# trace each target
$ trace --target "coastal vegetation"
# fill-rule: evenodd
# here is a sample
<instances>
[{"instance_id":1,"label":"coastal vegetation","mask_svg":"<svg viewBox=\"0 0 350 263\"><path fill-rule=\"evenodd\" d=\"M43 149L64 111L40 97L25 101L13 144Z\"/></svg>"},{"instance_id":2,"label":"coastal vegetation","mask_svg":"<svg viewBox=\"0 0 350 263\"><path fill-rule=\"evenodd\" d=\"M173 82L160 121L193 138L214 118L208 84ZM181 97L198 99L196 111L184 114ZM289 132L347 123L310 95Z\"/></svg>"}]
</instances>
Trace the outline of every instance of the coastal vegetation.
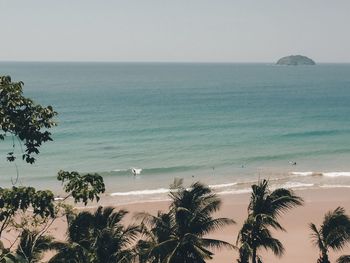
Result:
<instances>
[{"instance_id":1,"label":"coastal vegetation","mask_svg":"<svg viewBox=\"0 0 350 263\"><path fill-rule=\"evenodd\" d=\"M350 241L350 220L349 216L345 214L345 208L339 207L332 211L328 212L325 216L323 222L319 228L311 222L309 226L312 232L312 240L315 246L319 248L320 256L317 262L320 263L330 263L328 253L330 249L337 250L342 250ZM337 262L349 262L349 256L341 256Z\"/></svg>"},{"instance_id":2,"label":"coastal vegetation","mask_svg":"<svg viewBox=\"0 0 350 263\"><path fill-rule=\"evenodd\" d=\"M0 140L5 140L5 138L10 137L13 147L7 156L7 160L13 162L16 158L15 152L16 142L24 145L24 151L21 151L22 159L31 164L35 162L35 155L39 154L39 149L42 144L49 141L52 141L51 132L47 129L54 127L56 124L54 118L57 114L51 106L45 107L34 103L34 101L27 97L23 96L23 82L12 82L10 76L0 76Z\"/></svg>"},{"instance_id":3,"label":"coastal vegetation","mask_svg":"<svg viewBox=\"0 0 350 263\"><path fill-rule=\"evenodd\" d=\"M143 263L202 263L214 257L214 250L226 247L239 252L238 263L263 263L260 253L261 249L270 250L277 256L282 256L285 250L281 241L274 237L272 231L285 230L279 221L280 217L293 208L303 205L303 199L290 190L284 188L270 189L269 180L261 180L252 185L247 218L238 234L236 246L223 240L210 238L211 233L235 222L232 218L216 217L216 212L220 209L221 200L210 187L199 182L194 183L187 189L180 180L171 184L169 196L171 200L168 211L158 211L157 215L146 213L138 213L134 218L140 223L127 225L123 221L128 212L110 207L99 206L96 210L86 209L77 211L68 201L85 205L95 201L98 202L105 189L103 178L98 174L81 174L77 172L59 171L57 179L62 182L65 196L55 200L53 191L47 190L38 190L32 187L16 186L16 180L11 188L0 188L0 263L11 262L26 263L43 262L45 256L52 256L44 262L53 263L116 263L138 262ZM57 114L51 106L44 107L23 96L22 82L13 83L10 77L0 77L0 140L12 144L12 151L7 154L7 161L16 162L15 146L24 144L24 150L21 155L25 162L33 164L42 144L52 140L49 129L56 125L54 118ZM350 219L341 206L327 213L320 227L310 223L312 240L321 252L317 263L329 263L328 255L329 249L342 250L350 241ZM66 241L58 240L48 232L56 219L66 219L67 228L59 231L67 231ZM344 255L338 259L338 263L349 262L350 256ZM5 231L16 238L8 239L4 237Z\"/></svg>"},{"instance_id":4,"label":"coastal vegetation","mask_svg":"<svg viewBox=\"0 0 350 263\"><path fill-rule=\"evenodd\" d=\"M55 244L54 248L58 253L49 260L50 263L69 262L94 262L98 263L127 262L131 262L134 257L134 252L132 245L139 233L139 228L136 224L125 227L120 222L128 212L124 210L115 211L113 207L100 207L93 213L86 211L75 214L71 214L67 215L68 226L67 237L67 241Z\"/></svg>"},{"instance_id":5,"label":"coastal vegetation","mask_svg":"<svg viewBox=\"0 0 350 263\"><path fill-rule=\"evenodd\" d=\"M262 258L259 256L258 251L263 248L267 250L271 250L276 256L282 256L284 252L283 244L277 239L273 237L270 229L285 231L278 221L278 217L295 206L299 206L303 204L302 198L298 197L290 190L282 188L279 188L271 192L267 180L263 180L252 186L252 192L250 202L248 208L248 216L243 225L243 226L238 235L237 241L237 245L239 245L239 259L237 260L239 263L262 262Z\"/></svg>"},{"instance_id":6,"label":"coastal vegetation","mask_svg":"<svg viewBox=\"0 0 350 263\"><path fill-rule=\"evenodd\" d=\"M153 216L149 214L138 214L142 219L142 228L146 238L147 239L139 241L138 248L141 253L140 262L167 262L171 263L180 262L205 262L206 259L211 259L213 255L212 248L221 248L223 247L234 248L234 246L224 241L208 238L204 236L227 225L236 223L232 219L226 218L214 218L212 214L220 209L221 201L215 193L207 186L197 182L192 185L187 189L181 186L171 192L170 195L172 201L168 213L158 212L158 216Z\"/></svg>"}]
</instances>

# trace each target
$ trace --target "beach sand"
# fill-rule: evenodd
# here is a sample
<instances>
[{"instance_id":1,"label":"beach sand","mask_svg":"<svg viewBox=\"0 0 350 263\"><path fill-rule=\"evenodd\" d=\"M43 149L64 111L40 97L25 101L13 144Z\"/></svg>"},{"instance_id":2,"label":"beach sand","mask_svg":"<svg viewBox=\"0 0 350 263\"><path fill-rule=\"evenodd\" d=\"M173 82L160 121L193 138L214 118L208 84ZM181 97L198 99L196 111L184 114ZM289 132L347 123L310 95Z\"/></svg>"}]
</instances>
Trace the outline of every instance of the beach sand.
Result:
<instances>
[{"instance_id":1,"label":"beach sand","mask_svg":"<svg viewBox=\"0 0 350 263\"><path fill-rule=\"evenodd\" d=\"M323 219L324 214L328 211L334 209L339 206L343 206L350 215L350 188L335 188L333 189L301 190L295 192L304 198L305 202L304 206L293 209L285 215L281 217L280 222L287 232L279 232L275 233L275 237L279 238L286 248L285 255L281 258L275 257L271 252L267 253L262 251L264 262L300 263L305 262L316 262L318 257L318 249L311 244L310 239L310 233L308 225L311 222L319 225ZM216 216L232 218L236 221L236 225L227 227L218 232L209 236L230 242L235 243L238 231L247 215L247 207L249 200L249 194L240 194L238 195L222 195L222 207ZM141 203L118 207L128 209L130 214L126 221L132 221L131 217L133 213L143 211L155 214L159 210L165 211L170 202L154 202L152 203ZM218 263L231 263L236 261L237 255L237 251L223 250L216 251L213 260L207 262ZM330 251L330 257L332 263L338 256L344 254L350 254L350 245L340 253L335 254Z\"/></svg>"},{"instance_id":2,"label":"beach sand","mask_svg":"<svg viewBox=\"0 0 350 263\"><path fill-rule=\"evenodd\" d=\"M281 217L280 222L287 232L276 232L275 235L284 245L286 250L283 258L277 258L270 252L260 251L265 262L280 262L284 263L309 262L316 262L318 257L318 249L311 244L310 239L310 232L307 225L311 222L319 225L323 219L324 214L329 210L333 210L339 206L343 206L350 215L350 188L334 188L332 189L302 190L295 191L297 194L303 197L305 201L305 205L294 209ZM237 194L235 195L222 195L222 206L216 216L232 218L236 221L236 225L229 226L221 230L210 235L210 237L227 241L231 243L235 243L238 231L247 215L247 205L249 201L249 194ZM169 205L169 201L147 202L141 202L127 205L116 206L117 209L126 209L131 212L125 218L124 223L127 224L134 222L133 216L135 213L144 211L149 213L156 214L158 210L166 211ZM216 263L229 263L236 262L237 256L237 252L232 250L217 250L215 254L214 258L207 262ZM50 233L54 235L57 239L64 240L66 228L66 223L64 219L58 219L53 226ZM333 263L339 255L346 254L350 254L350 246L339 253L330 252L330 258ZM102 200L99 205L104 205ZM45 258L47 260L48 254Z\"/></svg>"}]
</instances>

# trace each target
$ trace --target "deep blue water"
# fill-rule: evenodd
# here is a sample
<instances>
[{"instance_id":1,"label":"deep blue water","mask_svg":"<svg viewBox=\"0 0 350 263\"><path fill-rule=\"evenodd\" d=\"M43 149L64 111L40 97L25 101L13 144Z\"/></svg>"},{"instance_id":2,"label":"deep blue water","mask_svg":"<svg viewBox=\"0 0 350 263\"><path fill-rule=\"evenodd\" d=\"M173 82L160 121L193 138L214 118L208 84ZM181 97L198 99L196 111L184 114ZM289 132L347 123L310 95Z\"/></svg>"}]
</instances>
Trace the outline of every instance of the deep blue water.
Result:
<instances>
[{"instance_id":1,"label":"deep blue water","mask_svg":"<svg viewBox=\"0 0 350 263\"><path fill-rule=\"evenodd\" d=\"M164 186L176 176L201 178L210 183L224 183L247 178L253 178L262 171L350 171L350 64L322 64L315 66L277 66L270 64L236 64L94 63L0 63L0 75L10 74L15 81L23 80L25 94L41 104L53 106L59 114L57 118L58 126L52 131L54 140L42 147L37 163L32 166L16 161L23 181L49 185L59 169L103 173L112 189L140 189L148 182L147 188ZM5 154L12 144L3 142L0 149L2 154L0 177L3 184L16 174L14 166L5 162ZM144 169L138 180L131 179L130 167L136 167ZM292 168L288 161L296 161L298 165Z\"/></svg>"}]
</instances>

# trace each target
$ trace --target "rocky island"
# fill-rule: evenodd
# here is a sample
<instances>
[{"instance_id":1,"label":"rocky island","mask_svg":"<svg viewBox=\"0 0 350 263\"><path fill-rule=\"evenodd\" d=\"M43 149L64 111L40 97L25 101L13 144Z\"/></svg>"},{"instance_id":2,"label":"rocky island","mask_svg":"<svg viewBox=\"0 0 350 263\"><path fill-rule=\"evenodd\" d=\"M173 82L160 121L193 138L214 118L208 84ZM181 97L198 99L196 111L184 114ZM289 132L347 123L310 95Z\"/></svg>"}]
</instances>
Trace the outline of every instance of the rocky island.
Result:
<instances>
[{"instance_id":1,"label":"rocky island","mask_svg":"<svg viewBox=\"0 0 350 263\"><path fill-rule=\"evenodd\" d=\"M282 58L278 60L276 64L279 65L316 65L316 63L311 59L305 56L299 55L292 55L290 56L282 57Z\"/></svg>"}]
</instances>

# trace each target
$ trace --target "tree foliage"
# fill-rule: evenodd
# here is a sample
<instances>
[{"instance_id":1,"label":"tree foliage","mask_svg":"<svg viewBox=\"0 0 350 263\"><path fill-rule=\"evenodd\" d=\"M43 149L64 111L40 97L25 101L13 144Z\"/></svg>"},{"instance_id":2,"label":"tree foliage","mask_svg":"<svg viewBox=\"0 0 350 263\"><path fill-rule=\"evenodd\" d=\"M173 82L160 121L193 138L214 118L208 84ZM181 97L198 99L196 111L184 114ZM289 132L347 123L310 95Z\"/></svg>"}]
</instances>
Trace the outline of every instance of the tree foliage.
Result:
<instances>
[{"instance_id":1,"label":"tree foliage","mask_svg":"<svg viewBox=\"0 0 350 263\"><path fill-rule=\"evenodd\" d=\"M55 203L54 194L48 190L37 190L32 187L24 187L0 188L0 237L5 229L9 228L13 231L18 233L19 243L15 252L5 249L0 241L0 262L37 262L45 250L50 248L52 238L44 235L57 218L65 214L68 207L64 202L68 197L72 196L75 202L82 202L86 205L88 201L99 200L100 196L105 190L105 186L103 182L103 178L97 174L80 174L77 172L71 172L59 171L57 179L63 183L65 192L69 195L62 201ZM49 129L56 125L54 118L57 114L51 106L45 107L35 103L29 98L23 96L23 82L12 82L10 76L0 76L0 140L4 140L9 136L12 140L12 149L7 156L7 161L14 161L16 158L15 148L17 139L21 147L22 153L22 159L31 164L35 162L35 155L39 154L39 149L43 143L53 140ZM26 227L34 226L34 230ZM15 245L15 240L10 247ZM27 221L30 216L31 222ZM61 210L66 210L61 214ZM23 152L22 142L24 146Z\"/></svg>"},{"instance_id":2,"label":"tree foliage","mask_svg":"<svg viewBox=\"0 0 350 263\"><path fill-rule=\"evenodd\" d=\"M317 262L320 263L329 263L328 255L329 249L333 250L338 251L342 250L347 244L350 240L350 220L349 216L345 214L344 208L339 207L332 211L328 212L325 216L323 221L319 229L314 223L310 223L309 227L312 232L311 237L314 245L319 248L320 254L319 258ZM347 262L348 258L345 256L339 258L338 262Z\"/></svg>"},{"instance_id":3,"label":"tree foliage","mask_svg":"<svg viewBox=\"0 0 350 263\"><path fill-rule=\"evenodd\" d=\"M350 263L350 255L344 255L342 256L337 259L337 263Z\"/></svg>"},{"instance_id":4,"label":"tree foliage","mask_svg":"<svg viewBox=\"0 0 350 263\"><path fill-rule=\"evenodd\" d=\"M7 189L0 188L0 238L3 231L9 224L11 219L20 211L25 212L28 208L32 208L34 216L38 215L42 217L55 217L54 200L54 196L52 192L48 190L44 191L36 189L32 187L14 187Z\"/></svg>"},{"instance_id":5,"label":"tree foliage","mask_svg":"<svg viewBox=\"0 0 350 263\"><path fill-rule=\"evenodd\" d=\"M138 248L142 262L150 262L154 263L163 262L173 263L180 262L186 263L195 262L204 262L212 257L214 253L210 250L224 247L233 248L232 245L224 241L207 238L206 235L227 225L234 223L233 219L223 218L214 218L212 214L219 209L222 201L212 191L209 187L197 182L192 185L189 189L183 188L181 185L178 189L171 191L170 196L172 200L169 213L163 213L159 212L157 217L147 214L138 215L144 218L142 223L146 228L146 239L138 243Z\"/></svg>"},{"instance_id":6,"label":"tree foliage","mask_svg":"<svg viewBox=\"0 0 350 263\"><path fill-rule=\"evenodd\" d=\"M56 113L51 106L45 107L34 103L34 101L23 96L23 82L12 82L10 76L0 76L0 140L4 140L6 136L11 135L18 138L22 142L24 143L25 149L22 155L22 159L29 163L35 163L35 155L39 153L39 147L44 143L52 140L51 135L48 129L56 125L55 121L53 119ZM8 154L7 158L9 161L13 161L17 158L13 149ZM13 148L16 145L13 142Z\"/></svg>"},{"instance_id":7,"label":"tree foliage","mask_svg":"<svg viewBox=\"0 0 350 263\"><path fill-rule=\"evenodd\" d=\"M238 260L239 263L247 263L250 261L253 263L262 262L262 258L258 254L258 250L262 248L272 251L276 256L282 256L284 252L283 244L277 239L273 237L270 229L281 230L285 229L278 223L278 217L295 206L299 206L303 204L303 199L297 196L290 190L282 188L279 188L273 191L269 191L269 184L267 180L263 180L252 186L252 192L250 202L248 208L248 216L243 225L243 226L238 235L237 241L237 245L240 245L239 252L240 256Z\"/></svg>"},{"instance_id":8,"label":"tree foliage","mask_svg":"<svg viewBox=\"0 0 350 263\"><path fill-rule=\"evenodd\" d=\"M120 262L121 263L130 263L135 256L132 246L139 233L139 226L133 225L125 227L120 223L127 213L125 210L114 211L114 208L108 207L103 208L99 207L94 213L86 212L80 212L79 214L68 217L69 226L68 229L68 238L67 242L57 244L55 248L58 252L54 257L50 259L49 263L70 262L108 263Z\"/></svg>"},{"instance_id":9,"label":"tree foliage","mask_svg":"<svg viewBox=\"0 0 350 263\"><path fill-rule=\"evenodd\" d=\"M76 202L82 201L86 206L88 200L93 201L95 198L98 202L100 198L99 195L105 192L105 185L102 177L98 174L80 174L74 171L72 172L63 171L59 171L58 174L57 179L64 184L63 189L64 187L65 192L70 193Z\"/></svg>"},{"instance_id":10,"label":"tree foliage","mask_svg":"<svg viewBox=\"0 0 350 263\"><path fill-rule=\"evenodd\" d=\"M17 257L23 258L27 263L33 263L40 262L43 256L43 253L51 249L53 245L53 237L41 235L39 232L33 231L29 231L28 229L24 229L21 234L19 243L17 247L16 252Z\"/></svg>"},{"instance_id":11,"label":"tree foliage","mask_svg":"<svg viewBox=\"0 0 350 263\"><path fill-rule=\"evenodd\" d=\"M61 201L55 204L54 199L54 194L50 191L45 191L37 190L32 187L13 187L9 189L4 189L0 188L0 235L7 227L12 226L18 230L29 226L26 220L25 212L31 207L30 214L35 217L39 216L44 219L37 222L42 225L40 230L32 230L26 229L19 234L20 240L17 249L14 253L10 251L3 250L0 254L0 262L37 262L40 260L42 253L49 249L55 248L59 248L63 254L70 252L75 254L78 258L83 255L84 247L76 245L75 241L71 244L63 246L56 242L51 242L52 238L45 235L45 233L56 219L63 215L67 215L69 208ZM103 239L116 240L117 235L121 231L116 227L126 212L113 213L113 209L105 209L99 208L93 217L93 221L87 220L90 216L82 216L75 218L73 214L68 212L68 218L74 218L70 225L70 229L75 228L72 226L80 227L78 234L83 235L84 231L87 231L86 236L92 237L101 236L97 230L101 230L104 234L102 238L94 241L102 242ZM105 191L103 179L99 174L89 175L81 175L75 171L71 173L62 171L59 174L60 179L66 183L64 190L68 193L67 197L72 196L76 202L82 200L86 205L89 200L99 199L101 193ZM21 217L24 223L13 223L15 217ZM132 233L132 229L128 229L124 231ZM127 235L123 236L125 243ZM66 211L60 215L62 209ZM79 221L79 218L83 218L83 221ZM71 234L77 233L72 230ZM108 235L112 236L108 239ZM90 232L92 228L94 231Z\"/></svg>"}]
</instances>

